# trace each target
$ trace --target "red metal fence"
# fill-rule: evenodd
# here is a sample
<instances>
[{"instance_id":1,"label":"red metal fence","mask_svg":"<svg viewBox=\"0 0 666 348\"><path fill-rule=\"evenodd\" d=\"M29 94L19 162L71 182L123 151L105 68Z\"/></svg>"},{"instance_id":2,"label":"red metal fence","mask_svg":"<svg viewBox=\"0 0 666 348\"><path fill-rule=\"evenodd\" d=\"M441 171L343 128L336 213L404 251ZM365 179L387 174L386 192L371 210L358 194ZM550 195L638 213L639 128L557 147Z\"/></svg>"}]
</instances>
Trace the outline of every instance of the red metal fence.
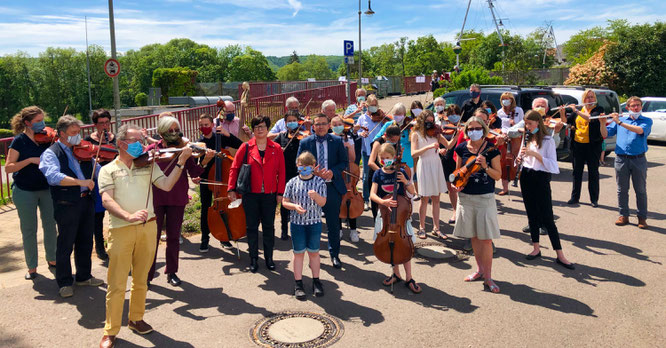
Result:
<instances>
[{"instance_id":1,"label":"red metal fence","mask_svg":"<svg viewBox=\"0 0 666 348\"><path fill-rule=\"evenodd\" d=\"M243 124L248 124L252 117L259 114L269 116L273 123L284 116L286 99L294 95L300 102L303 114L310 115L320 112L322 102L329 99L336 101L337 109L346 107L347 99L345 90L346 85L335 81L338 85L273 95L251 99L246 110L240 110L240 101L235 101L237 113ZM218 111L216 105L210 105L171 112L180 121L182 134L190 139L198 139L199 131L198 121L201 114L205 113L215 116ZM121 124L133 124L149 130L148 134L155 134L158 118L158 114L121 119ZM0 199L11 196L10 185L10 175L4 171L4 162L0 166ZM7 156L9 146L13 138L0 138L0 152ZM84 125L81 130L83 138L94 131L93 125ZM356 83L351 83L352 93L356 88Z\"/></svg>"},{"instance_id":2,"label":"red metal fence","mask_svg":"<svg viewBox=\"0 0 666 348\"><path fill-rule=\"evenodd\" d=\"M267 96L281 94L289 93L306 90L325 87L338 85L340 82L336 80L324 80L320 81L286 81L278 82L280 81L272 82L249 82L250 86L250 99ZM239 99L242 94L242 84L238 84L238 91Z\"/></svg>"},{"instance_id":3,"label":"red metal fence","mask_svg":"<svg viewBox=\"0 0 666 348\"><path fill-rule=\"evenodd\" d=\"M410 94L427 92L431 90L431 86L432 76L406 76L403 81L404 85L404 94ZM425 82L416 82L421 79Z\"/></svg>"}]
</instances>

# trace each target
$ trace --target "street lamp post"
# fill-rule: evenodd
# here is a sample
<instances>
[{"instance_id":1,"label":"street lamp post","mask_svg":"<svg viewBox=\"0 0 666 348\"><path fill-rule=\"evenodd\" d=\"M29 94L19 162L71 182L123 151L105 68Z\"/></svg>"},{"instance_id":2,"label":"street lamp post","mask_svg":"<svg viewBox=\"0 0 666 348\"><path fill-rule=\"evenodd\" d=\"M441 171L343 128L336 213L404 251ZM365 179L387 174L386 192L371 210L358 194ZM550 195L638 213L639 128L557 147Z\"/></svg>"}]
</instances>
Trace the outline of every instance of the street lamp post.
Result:
<instances>
[{"instance_id":1,"label":"street lamp post","mask_svg":"<svg viewBox=\"0 0 666 348\"><path fill-rule=\"evenodd\" d=\"M358 11L359 21L359 40L358 47L359 53L358 57L359 63L359 72L357 88L361 88L362 84L362 58L361 35L361 0L359 0L359 7ZM371 16L375 13L371 8L371 0L368 0L368 10L364 12L367 16Z\"/></svg>"}]
</instances>

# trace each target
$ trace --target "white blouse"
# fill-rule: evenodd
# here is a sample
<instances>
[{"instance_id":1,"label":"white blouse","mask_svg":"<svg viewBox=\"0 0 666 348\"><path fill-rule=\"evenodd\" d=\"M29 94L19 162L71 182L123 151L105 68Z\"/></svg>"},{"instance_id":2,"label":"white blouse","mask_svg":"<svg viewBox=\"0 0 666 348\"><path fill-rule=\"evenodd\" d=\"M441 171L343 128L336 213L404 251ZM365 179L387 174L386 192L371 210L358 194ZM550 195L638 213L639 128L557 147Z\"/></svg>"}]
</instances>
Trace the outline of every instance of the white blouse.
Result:
<instances>
[{"instance_id":1,"label":"white blouse","mask_svg":"<svg viewBox=\"0 0 666 348\"><path fill-rule=\"evenodd\" d=\"M497 116L501 118L502 122L502 132L505 133L511 126L510 122L513 118L514 124L517 124L524 119L524 112L522 108L517 106L512 114L513 117L510 117L510 115L507 115L503 108L498 109Z\"/></svg>"},{"instance_id":2,"label":"white blouse","mask_svg":"<svg viewBox=\"0 0 666 348\"><path fill-rule=\"evenodd\" d=\"M539 153L542 157L542 162L533 156L525 156L523 160L525 168L529 168L535 170L547 172L553 174L559 174L559 169L557 160L556 147L554 140L551 136L545 136L542 142L541 148L537 148L536 142L528 142L528 149Z\"/></svg>"}]
</instances>

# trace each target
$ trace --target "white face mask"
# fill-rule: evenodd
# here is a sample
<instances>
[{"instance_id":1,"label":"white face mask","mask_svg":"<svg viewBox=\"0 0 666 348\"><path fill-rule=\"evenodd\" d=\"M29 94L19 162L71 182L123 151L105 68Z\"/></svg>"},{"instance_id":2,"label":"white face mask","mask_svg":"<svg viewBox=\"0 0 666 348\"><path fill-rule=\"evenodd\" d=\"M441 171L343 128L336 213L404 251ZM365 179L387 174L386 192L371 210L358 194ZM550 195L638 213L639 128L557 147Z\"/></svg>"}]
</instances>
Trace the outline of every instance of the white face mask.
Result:
<instances>
[{"instance_id":1,"label":"white face mask","mask_svg":"<svg viewBox=\"0 0 666 348\"><path fill-rule=\"evenodd\" d=\"M422 109L418 108L414 109L411 110L413 116L418 117L418 116L422 111Z\"/></svg>"},{"instance_id":2,"label":"white face mask","mask_svg":"<svg viewBox=\"0 0 666 348\"><path fill-rule=\"evenodd\" d=\"M405 117L404 115L394 115L393 118L396 123L401 124L403 121Z\"/></svg>"},{"instance_id":3,"label":"white face mask","mask_svg":"<svg viewBox=\"0 0 666 348\"><path fill-rule=\"evenodd\" d=\"M507 107L511 105L511 100L507 99L503 99L502 101L502 105Z\"/></svg>"},{"instance_id":4,"label":"white face mask","mask_svg":"<svg viewBox=\"0 0 666 348\"><path fill-rule=\"evenodd\" d=\"M445 109L444 106L440 105L436 105L438 106L435 106L435 108L437 112L438 113L442 113L444 110Z\"/></svg>"},{"instance_id":5,"label":"white face mask","mask_svg":"<svg viewBox=\"0 0 666 348\"><path fill-rule=\"evenodd\" d=\"M467 136L473 141L477 141L483 137L483 130L469 130Z\"/></svg>"},{"instance_id":6,"label":"white face mask","mask_svg":"<svg viewBox=\"0 0 666 348\"><path fill-rule=\"evenodd\" d=\"M640 112L637 112L629 111L629 116L633 119L635 120L636 119L640 116Z\"/></svg>"}]
</instances>

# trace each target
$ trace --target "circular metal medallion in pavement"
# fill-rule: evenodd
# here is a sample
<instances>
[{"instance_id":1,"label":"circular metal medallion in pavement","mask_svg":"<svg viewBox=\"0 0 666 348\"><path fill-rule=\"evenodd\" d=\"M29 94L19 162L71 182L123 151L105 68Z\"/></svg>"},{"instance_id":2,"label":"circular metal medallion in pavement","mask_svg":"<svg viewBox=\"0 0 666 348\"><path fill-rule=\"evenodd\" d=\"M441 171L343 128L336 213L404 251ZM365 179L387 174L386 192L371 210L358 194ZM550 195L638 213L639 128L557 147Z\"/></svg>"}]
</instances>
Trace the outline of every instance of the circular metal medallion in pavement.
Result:
<instances>
[{"instance_id":1,"label":"circular metal medallion in pavement","mask_svg":"<svg viewBox=\"0 0 666 348\"><path fill-rule=\"evenodd\" d=\"M456 250L450 248L440 243L424 243L416 246L416 252L421 256L428 258L442 259L455 258L457 253Z\"/></svg>"},{"instance_id":2,"label":"circular metal medallion in pavement","mask_svg":"<svg viewBox=\"0 0 666 348\"><path fill-rule=\"evenodd\" d=\"M321 314L309 312L295 312L289 311L276 314L276 315L259 320L250 331L251 340L261 347L327 347L338 341L344 333L344 328L340 320L327 314Z\"/></svg>"}]
</instances>

